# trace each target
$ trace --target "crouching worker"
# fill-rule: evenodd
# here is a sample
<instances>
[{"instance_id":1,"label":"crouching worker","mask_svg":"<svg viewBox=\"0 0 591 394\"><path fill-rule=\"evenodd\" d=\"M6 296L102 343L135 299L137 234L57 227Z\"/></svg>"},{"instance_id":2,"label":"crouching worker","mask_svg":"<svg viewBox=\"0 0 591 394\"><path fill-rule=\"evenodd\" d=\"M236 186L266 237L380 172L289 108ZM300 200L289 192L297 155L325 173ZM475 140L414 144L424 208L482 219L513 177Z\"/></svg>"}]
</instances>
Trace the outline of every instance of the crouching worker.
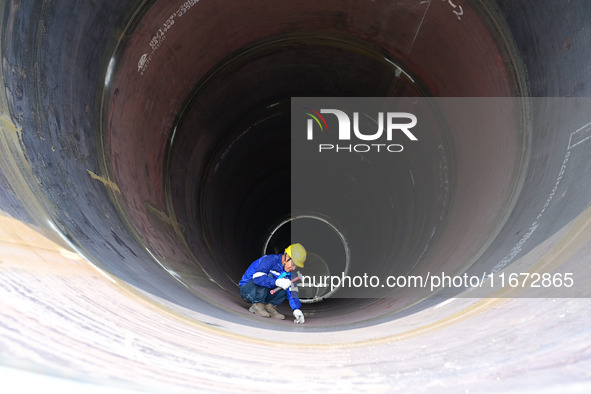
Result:
<instances>
[{"instance_id":1,"label":"crouching worker","mask_svg":"<svg viewBox=\"0 0 591 394\"><path fill-rule=\"evenodd\" d=\"M301 304L298 294L297 283L291 280L297 278L296 267L303 268L306 257L306 250L300 243L290 245L283 254L266 255L253 262L248 268L239 283L241 297L247 302L252 304L248 310L258 316L285 319L285 316L276 310L277 306L287 299L295 317L294 323L301 324L305 322L304 316L301 310ZM273 294L271 294L272 289L281 288Z\"/></svg>"}]
</instances>

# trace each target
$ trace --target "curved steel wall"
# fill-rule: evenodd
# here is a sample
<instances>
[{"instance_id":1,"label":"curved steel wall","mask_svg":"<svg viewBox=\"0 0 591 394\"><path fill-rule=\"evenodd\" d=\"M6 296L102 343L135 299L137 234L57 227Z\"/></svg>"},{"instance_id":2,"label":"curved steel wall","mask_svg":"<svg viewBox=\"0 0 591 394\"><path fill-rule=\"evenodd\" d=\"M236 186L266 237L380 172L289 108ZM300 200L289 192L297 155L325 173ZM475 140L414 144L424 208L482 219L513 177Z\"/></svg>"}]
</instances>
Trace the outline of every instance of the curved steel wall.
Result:
<instances>
[{"instance_id":1,"label":"curved steel wall","mask_svg":"<svg viewBox=\"0 0 591 394\"><path fill-rule=\"evenodd\" d=\"M450 131L445 172L449 188L447 217L435 247L429 243L436 189L427 188L417 195L407 189L406 204L425 217L405 216L394 240L410 245L406 257L428 250L425 269L467 270L476 273L509 265L547 267L557 273L574 269L582 283L589 254L589 165L586 156L589 121L585 103L590 75L587 22L591 9L585 2L393 1L310 1L294 3L204 1L157 1L99 2L76 7L67 1L11 2L2 8L2 127L0 169L2 211L79 254L116 279L117 287L78 266L49 275L36 273L33 264L19 264L14 245L21 245L22 256L41 247L32 242L13 241L27 230L7 218L5 253L8 262L2 288L11 301L31 292L21 306L6 309L4 364L113 384L163 390L213 387L226 392L244 386L259 387L260 372L248 371L253 361L266 368L277 368L276 353L297 361L307 389L342 389L354 384L366 389L437 390L584 389L588 383L587 298L469 298L469 292L453 298L428 298L410 305L399 299L366 300L332 299L307 306L305 326L253 318L237 295L236 281L250 261L260 254L270 231L289 214L289 136L274 133L285 126L286 100L294 96L366 96L517 97L523 128L498 127L498 133L463 135ZM441 158L427 154L420 162L408 164L419 179L429 179ZM38 266L49 267L62 256L65 266L78 258L53 245ZM65 318L37 322L46 331L30 329L35 308ZM62 346L48 346L37 339L47 334ZM400 228L410 228L415 239L407 239ZM285 380L295 385L299 378L289 376Z\"/></svg>"}]
</instances>

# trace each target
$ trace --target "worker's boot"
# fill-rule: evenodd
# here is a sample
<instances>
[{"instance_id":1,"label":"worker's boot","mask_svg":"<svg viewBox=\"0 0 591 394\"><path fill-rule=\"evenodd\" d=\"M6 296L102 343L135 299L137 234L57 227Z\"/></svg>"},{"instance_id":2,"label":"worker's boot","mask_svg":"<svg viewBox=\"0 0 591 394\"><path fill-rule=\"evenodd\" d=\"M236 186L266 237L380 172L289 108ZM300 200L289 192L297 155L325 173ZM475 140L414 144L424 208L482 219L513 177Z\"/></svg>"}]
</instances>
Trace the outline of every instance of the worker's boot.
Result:
<instances>
[{"instance_id":1,"label":"worker's boot","mask_svg":"<svg viewBox=\"0 0 591 394\"><path fill-rule=\"evenodd\" d=\"M253 303L251 307L249 309L250 312L262 317L270 317L271 315L267 312L265 307L264 304L260 303Z\"/></svg>"},{"instance_id":2,"label":"worker's boot","mask_svg":"<svg viewBox=\"0 0 591 394\"><path fill-rule=\"evenodd\" d=\"M268 303L269 304L265 304L265 309L269 314L272 318L278 319L282 320L285 319L285 316L277 311L276 308L277 307L273 305Z\"/></svg>"}]
</instances>

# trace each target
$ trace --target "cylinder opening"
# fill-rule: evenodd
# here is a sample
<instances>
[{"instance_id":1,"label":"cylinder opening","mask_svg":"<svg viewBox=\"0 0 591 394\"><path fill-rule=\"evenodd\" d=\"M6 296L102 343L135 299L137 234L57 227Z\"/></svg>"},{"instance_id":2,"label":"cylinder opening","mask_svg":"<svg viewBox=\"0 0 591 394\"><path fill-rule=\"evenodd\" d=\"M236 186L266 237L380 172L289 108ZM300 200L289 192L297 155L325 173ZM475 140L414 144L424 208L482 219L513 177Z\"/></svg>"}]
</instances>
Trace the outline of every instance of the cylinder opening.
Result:
<instances>
[{"instance_id":1,"label":"cylinder opening","mask_svg":"<svg viewBox=\"0 0 591 394\"><path fill-rule=\"evenodd\" d=\"M292 242L292 233L303 235L297 242L304 244L310 250L304 268L297 270L304 278L299 291L300 300L304 303L312 303L321 301L330 297L337 292L340 286L330 288L330 275L347 275L349 271L350 253L347 241L344 235L334 226L327 219L311 215L299 215L280 222L271 232L265 242L262 254L282 253L284 248Z\"/></svg>"},{"instance_id":2,"label":"cylinder opening","mask_svg":"<svg viewBox=\"0 0 591 394\"><path fill-rule=\"evenodd\" d=\"M483 3L472 4L460 24L444 3L391 2L309 2L261 7L258 2L247 1L224 8L225 2L198 2L179 14L177 4L156 0L132 22L113 57L103 98L103 156L105 167L121 190L113 198L138 238L186 287L232 313L244 313L236 284L247 266L264 251L284 248L288 243L288 226L303 226L332 235L335 241L326 252L310 238L307 250L319 273L332 273L334 264L329 256L341 256L338 269L353 273L363 268L341 224L348 219L317 210L291 212L290 97L348 97L502 96L521 95L520 74L504 35ZM429 154L418 158L400 156L405 165L392 169L391 177L399 181L401 199L385 243L396 242L397 253L408 260L398 267L400 272L429 269L431 264L457 271L465 269L485 246L506 215L522 168L524 136L521 129L509 128L496 135L456 135L452 129L449 134L426 137ZM323 318L341 314L345 322L353 323L397 312L391 301L358 298L336 299L336 293L321 291L309 295L307 309L323 325ZM487 215L466 226L481 205L487 205ZM445 262L432 259L434 245L444 249ZM503 148L509 139L515 145L509 150ZM211 24L211 14L224 24ZM502 163L496 173L489 171L496 163ZM488 201L491 191L502 197ZM373 217L382 215L366 206ZM359 174L341 174L344 180Z\"/></svg>"}]
</instances>

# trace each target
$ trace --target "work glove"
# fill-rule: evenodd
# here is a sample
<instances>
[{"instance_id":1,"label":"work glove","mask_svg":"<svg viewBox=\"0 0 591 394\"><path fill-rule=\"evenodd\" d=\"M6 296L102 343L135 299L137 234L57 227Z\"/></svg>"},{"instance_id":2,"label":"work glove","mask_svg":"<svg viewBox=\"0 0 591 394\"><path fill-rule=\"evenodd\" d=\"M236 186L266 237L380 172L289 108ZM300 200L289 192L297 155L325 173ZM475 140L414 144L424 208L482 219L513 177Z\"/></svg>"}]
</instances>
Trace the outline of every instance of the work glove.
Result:
<instances>
[{"instance_id":1,"label":"work glove","mask_svg":"<svg viewBox=\"0 0 591 394\"><path fill-rule=\"evenodd\" d=\"M289 279L285 278L278 278L280 279L276 279L275 284L277 287L281 287L284 290L291 286L291 282Z\"/></svg>"},{"instance_id":2,"label":"work glove","mask_svg":"<svg viewBox=\"0 0 591 394\"><path fill-rule=\"evenodd\" d=\"M305 323L305 321L303 313L300 309L296 309L292 311L295 318L294 323L297 324L301 324Z\"/></svg>"}]
</instances>

